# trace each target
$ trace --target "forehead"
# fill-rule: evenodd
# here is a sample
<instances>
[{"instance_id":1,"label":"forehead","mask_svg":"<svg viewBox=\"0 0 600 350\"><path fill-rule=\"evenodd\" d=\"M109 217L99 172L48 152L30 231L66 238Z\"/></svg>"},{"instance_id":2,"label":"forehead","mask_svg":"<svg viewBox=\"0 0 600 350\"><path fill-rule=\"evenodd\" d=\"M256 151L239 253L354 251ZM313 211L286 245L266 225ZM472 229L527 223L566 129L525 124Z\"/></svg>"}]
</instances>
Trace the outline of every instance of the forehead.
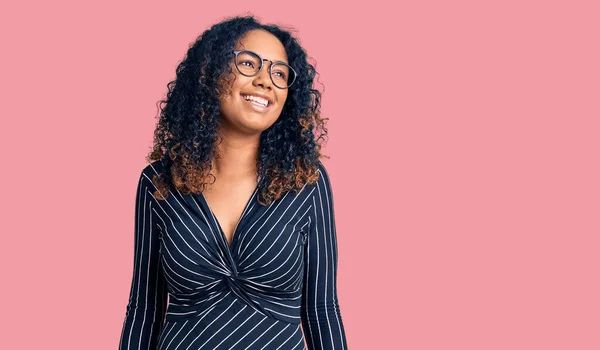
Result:
<instances>
[{"instance_id":1,"label":"forehead","mask_svg":"<svg viewBox=\"0 0 600 350\"><path fill-rule=\"evenodd\" d=\"M277 37L265 30L257 29L256 30L252 30L244 34L238 41L235 46L236 49L240 49L253 51L258 54L263 58L274 61L282 61L288 63L288 58L284 47Z\"/></svg>"}]
</instances>

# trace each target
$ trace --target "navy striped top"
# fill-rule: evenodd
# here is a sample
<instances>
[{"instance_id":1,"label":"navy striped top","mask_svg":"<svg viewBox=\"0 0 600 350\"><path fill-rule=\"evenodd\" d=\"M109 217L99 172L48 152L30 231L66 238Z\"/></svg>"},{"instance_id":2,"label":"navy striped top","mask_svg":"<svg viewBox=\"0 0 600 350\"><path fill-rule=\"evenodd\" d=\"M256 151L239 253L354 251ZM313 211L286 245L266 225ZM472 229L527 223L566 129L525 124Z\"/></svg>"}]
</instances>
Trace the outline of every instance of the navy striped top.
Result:
<instances>
[{"instance_id":1,"label":"navy striped top","mask_svg":"<svg viewBox=\"0 0 600 350\"><path fill-rule=\"evenodd\" d=\"M144 168L139 179L136 198L133 277L118 349L305 349L305 341L309 349L348 349L336 291L337 259L337 245L332 193L329 177L322 163L318 162L319 178L317 183L305 185L298 193L290 191L266 207L256 202L258 187L249 199L234 231L231 244L227 241L219 223L202 194L182 194L172 186L167 200L158 200L151 195L157 190L151 182L153 175L163 171L159 162L153 162Z\"/></svg>"}]
</instances>

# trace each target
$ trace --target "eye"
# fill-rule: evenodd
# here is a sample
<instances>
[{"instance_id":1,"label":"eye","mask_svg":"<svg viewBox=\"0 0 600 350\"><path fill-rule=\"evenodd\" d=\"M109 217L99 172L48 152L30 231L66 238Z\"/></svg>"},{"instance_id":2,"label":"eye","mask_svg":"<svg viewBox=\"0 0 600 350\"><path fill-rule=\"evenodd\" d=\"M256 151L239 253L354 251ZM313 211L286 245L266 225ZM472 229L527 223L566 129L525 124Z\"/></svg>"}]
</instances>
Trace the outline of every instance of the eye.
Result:
<instances>
[{"instance_id":1,"label":"eye","mask_svg":"<svg viewBox=\"0 0 600 350\"><path fill-rule=\"evenodd\" d=\"M280 71L276 71L275 73L274 71L274 75L275 75L280 78L285 79L286 79L287 76L285 72Z\"/></svg>"},{"instance_id":2,"label":"eye","mask_svg":"<svg viewBox=\"0 0 600 350\"><path fill-rule=\"evenodd\" d=\"M242 61L237 63L239 64L237 65L241 65L244 66L244 65L248 67L254 68L254 63L250 61Z\"/></svg>"}]
</instances>

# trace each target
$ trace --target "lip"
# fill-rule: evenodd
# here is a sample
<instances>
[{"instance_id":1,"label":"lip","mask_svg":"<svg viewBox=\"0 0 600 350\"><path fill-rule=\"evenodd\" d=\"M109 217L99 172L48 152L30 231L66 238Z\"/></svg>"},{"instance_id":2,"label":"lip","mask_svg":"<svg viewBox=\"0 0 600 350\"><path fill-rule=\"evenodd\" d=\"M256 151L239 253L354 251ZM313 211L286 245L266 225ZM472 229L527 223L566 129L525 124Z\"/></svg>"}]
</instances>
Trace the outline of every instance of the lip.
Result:
<instances>
[{"instance_id":1,"label":"lip","mask_svg":"<svg viewBox=\"0 0 600 350\"><path fill-rule=\"evenodd\" d=\"M244 102L248 103L251 109L252 108L254 111L259 112L264 112L270 108L271 106L270 102L266 107L258 104L253 101L250 101L242 98Z\"/></svg>"},{"instance_id":2,"label":"lip","mask_svg":"<svg viewBox=\"0 0 600 350\"><path fill-rule=\"evenodd\" d=\"M268 102L267 107L270 107L273 103L273 99L267 95L262 93L242 93L244 92L240 93L240 96L243 98L244 95L248 95L262 98L266 99Z\"/></svg>"}]
</instances>

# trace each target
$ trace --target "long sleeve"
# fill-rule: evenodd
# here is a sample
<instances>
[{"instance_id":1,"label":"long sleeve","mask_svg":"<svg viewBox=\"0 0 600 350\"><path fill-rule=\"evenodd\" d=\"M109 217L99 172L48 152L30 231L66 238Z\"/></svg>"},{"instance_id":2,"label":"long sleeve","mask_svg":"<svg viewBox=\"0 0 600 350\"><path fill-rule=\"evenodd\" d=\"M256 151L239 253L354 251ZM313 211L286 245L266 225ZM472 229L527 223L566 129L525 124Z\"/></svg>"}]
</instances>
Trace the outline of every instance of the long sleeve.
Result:
<instances>
[{"instance_id":1,"label":"long sleeve","mask_svg":"<svg viewBox=\"0 0 600 350\"><path fill-rule=\"evenodd\" d=\"M313 192L308 237L305 254L305 282L303 286L303 301L301 311L301 317L302 325L309 350L342 349L347 349L346 337L337 297L336 279L337 275L337 246L333 199L329 177L323 165L319 162L319 179Z\"/></svg>"},{"instance_id":2,"label":"long sleeve","mask_svg":"<svg viewBox=\"0 0 600 350\"><path fill-rule=\"evenodd\" d=\"M142 171L138 184L136 197L134 237L134 252L133 273L129 297L118 350L152 350L156 349L160 329L162 325L166 307L167 295L166 283L159 262L159 229L157 225L157 219L153 213L152 183Z\"/></svg>"}]
</instances>

